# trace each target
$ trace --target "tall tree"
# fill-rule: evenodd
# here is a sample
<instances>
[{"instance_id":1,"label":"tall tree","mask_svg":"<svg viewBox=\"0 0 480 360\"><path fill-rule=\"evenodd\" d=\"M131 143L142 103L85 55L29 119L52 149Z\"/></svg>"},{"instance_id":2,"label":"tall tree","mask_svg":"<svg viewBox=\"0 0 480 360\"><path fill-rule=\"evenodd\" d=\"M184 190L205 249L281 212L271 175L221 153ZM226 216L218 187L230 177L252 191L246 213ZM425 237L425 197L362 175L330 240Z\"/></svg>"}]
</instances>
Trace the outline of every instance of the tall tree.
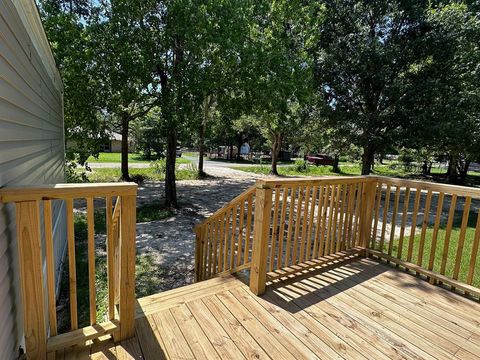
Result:
<instances>
[{"instance_id":1,"label":"tall tree","mask_svg":"<svg viewBox=\"0 0 480 360\"><path fill-rule=\"evenodd\" d=\"M77 162L83 165L90 155L96 155L100 150L100 145L106 141L106 132L107 128L105 119L100 112L99 78L95 68L96 59L92 49L92 34L89 25L92 9L86 1L43 0L40 7L43 23L51 45L56 62L62 77L64 88L64 114L66 149L66 157L67 161Z\"/></svg>"},{"instance_id":2,"label":"tall tree","mask_svg":"<svg viewBox=\"0 0 480 360\"><path fill-rule=\"evenodd\" d=\"M247 95L247 101L252 109L253 119L258 127L269 140L271 148L271 174L278 175L277 166L279 154L285 135L301 127L301 118L298 112L300 105L311 92L310 72L304 50L303 41L300 32L302 18L297 16L301 9L301 1L276 1L274 2L262 2L262 6L257 7L256 21L252 29L249 42L251 47L249 55L250 73L244 77L244 84Z\"/></svg>"},{"instance_id":3,"label":"tall tree","mask_svg":"<svg viewBox=\"0 0 480 360\"><path fill-rule=\"evenodd\" d=\"M145 3L131 0L112 0L105 2L100 2L91 24L94 41L95 64L98 68L100 80L101 99L103 100L103 108L106 113L111 114L114 126L120 129L122 137L121 154L121 167L122 179L127 181L130 179L128 166L129 136L130 123L136 118L146 115L155 104L151 94L152 70L148 45L148 34L145 24L145 18L150 9Z\"/></svg>"},{"instance_id":4,"label":"tall tree","mask_svg":"<svg viewBox=\"0 0 480 360\"><path fill-rule=\"evenodd\" d=\"M357 1L325 0L321 9L316 5L312 16L324 18L320 28L310 28L309 49L313 59L316 88L323 98L329 109L328 117L331 121L331 125L363 149L362 162L362 174L370 174L375 153L394 140L400 129L407 126L408 117L402 103L409 96L413 89L409 80L409 73L414 72L418 63L424 62L427 55L425 49L424 35L428 30L426 19L427 1L388 1L384 0L371 2Z\"/></svg>"}]
</instances>

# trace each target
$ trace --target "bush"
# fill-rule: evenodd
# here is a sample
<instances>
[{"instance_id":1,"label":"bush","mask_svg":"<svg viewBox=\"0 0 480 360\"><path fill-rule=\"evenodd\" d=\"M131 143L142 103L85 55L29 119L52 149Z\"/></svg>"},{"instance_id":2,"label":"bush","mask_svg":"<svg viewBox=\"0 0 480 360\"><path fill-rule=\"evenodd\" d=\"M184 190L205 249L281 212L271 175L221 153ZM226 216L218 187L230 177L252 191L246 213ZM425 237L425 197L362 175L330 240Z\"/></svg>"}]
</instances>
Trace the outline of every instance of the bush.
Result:
<instances>
[{"instance_id":1,"label":"bush","mask_svg":"<svg viewBox=\"0 0 480 360\"><path fill-rule=\"evenodd\" d=\"M296 160L294 165L294 169L298 172L302 173L306 173L310 172L310 168L306 160Z\"/></svg>"}]
</instances>

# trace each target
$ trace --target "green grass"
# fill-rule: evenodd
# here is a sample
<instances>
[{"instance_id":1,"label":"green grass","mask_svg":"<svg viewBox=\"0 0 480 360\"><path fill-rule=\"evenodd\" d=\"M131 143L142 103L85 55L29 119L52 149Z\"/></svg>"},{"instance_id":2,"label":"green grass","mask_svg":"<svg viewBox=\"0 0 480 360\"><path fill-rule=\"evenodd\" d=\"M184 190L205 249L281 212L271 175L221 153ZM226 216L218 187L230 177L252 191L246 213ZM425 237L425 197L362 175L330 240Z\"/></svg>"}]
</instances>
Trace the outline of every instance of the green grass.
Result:
<instances>
[{"instance_id":1,"label":"green grass","mask_svg":"<svg viewBox=\"0 0 480 360\"><path fill-rule=\"evenodd\" d=\"M300 171L297 165L289 165L287 166L281 166L277 168L279 175L284 176L319 176L332 175L336 176L347 175L360 175L360 166L347 166L341 167L341 173L334 173L331 166L308 166L306 171L304 170ZM256 166L232 166L233 169L238 170L259 174L268 175L270 171L270 165L260 165Z\"/></svg>"},{"instance_id":2,"label":"green grass","mask_svg":"<svg viewBox=\"0 0 480 360\"><path fill-rule=\"evenodd\" d=\"M97 168L92 170L92 172L87 173L88 180L91 182L116 182L121 181L121 169L117 168ZM129 172L132 179L137 180L135 179L150 181L163 181L165 177L163 173L159 173L152 168L130 168ZM176 174L176 180L192 180L197 179L197 172L192 169L177 169Z\"/></svg>"},{"instance_id":3,"label":"green grass","mask_svg":"<svg viewBox=\"0 0 480 360\"><path fill-rule=\"evenodd\" d=\"M472 249L475 233L475 224L477 217L477 213L471 210L469 218L468 225L466 229L464 245L461 259L458 279L463 282L466 282L470 264L470 256ZM462 215L462 211L457 211L449 242L448 253L445 269L445 275L452 278L455 264L460 232L460 227ZM433 267L433 271L440 273L446 234L445 224L439 229ZM433 227L427 227L425 234L424 250L422 258L422 265L425 269L428 267L432 245ZM417 227L412 246L412 257L409 262L418 263L418 252L420 247L421 237L421 228ZM410 236L405 236L403 242L401 259L408 262L408 252L410 241ZM480 269L475 272L472 286L480 287ZM392 245L393 255L397 257L399 246L399 238L395 238ZM388 244L384 244L384 252L388 252ZM480 263L477 259L477 269L479 265L480 267Z\"/></svg>"},{"instance_id":4,"label":"green grass","mask_svg":"<svg viewBox=\"0 0 480 360\"><path fill-rule=\"evenodd\" d=\"M361 174L361 168L360 164L350 163L340 163L340 173L336 173L332 171L332 166L322 166L308 165L305 169L299 164L278 167L279 176L353 176ZM414 178L419 176L419 173L412 171L406 171L402 165L388 164L384 165L376 165L372 173L376 175L405 178ZM270 172L270 164L266 165L250 166L232 166L233 169L259 174L268 175ZM438 175L446 173L442 169L432 168L432 175ZM473 172L469 172L469 176L479 176L479 173Z\"/></svg>"},{"instance_id":5,"label":"green grass","mask_svg":"<svg viewBox=\"0 0 480 360\"><path fill-rule=\"evenodd\" d=\"M80 327L89 325L89 295L88 272L88 249L87 236L88 226L85 214L78 213L74 215L75 229L75 244L77 284L78 322ZM136 261L136 297L150 295L163 280L166 270L157 269L152 256L145 254L138 254ZM95 277L97 321L102 322L108 309L108 284L107 269L106 246L104 242L96 242ZM63 266L60 294L60 309L58 315L58 325L60 331L66 331L70 328L68 265L68 259L66 259ZM159 220L173 216L173 211L165 208L161 203L152 203L142 205L137 208L137 223ZM94 213L95 233L100 234L106 234L105 208L97 208Z\"/></svg>"},{"instance_id":6,"label":"green grass","mask_svg":"<svg viewBox=\"0 0 480 360\"><path fill-rule=\"evenodd\" d=\"M91 156L86 160L90 163L121 163L121 153L106 153L104 152L99 154L98 158ZM145 159L144 154L138 153L129 153L128 156L129 163L149 163L152 161ZM180 157L175 161L179 164L186 164L191 162L184 158Z\"/></svg>"}]
</instances>

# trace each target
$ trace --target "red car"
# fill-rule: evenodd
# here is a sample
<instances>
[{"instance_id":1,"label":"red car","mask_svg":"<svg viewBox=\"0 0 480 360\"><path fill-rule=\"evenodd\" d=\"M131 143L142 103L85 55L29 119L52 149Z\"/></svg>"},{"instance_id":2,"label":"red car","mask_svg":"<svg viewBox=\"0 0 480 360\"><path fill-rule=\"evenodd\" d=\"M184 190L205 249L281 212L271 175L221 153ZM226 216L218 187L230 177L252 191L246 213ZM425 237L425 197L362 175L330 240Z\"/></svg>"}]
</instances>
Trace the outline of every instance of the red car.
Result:
<instances>
[{"instance_id":1,"label":"red car","mask_svg":"<svg viewBox=\"0 0 480 360\"><path fill-rule=\"evenodd\" d=\"M334 164L334 162L333 158L329 157L328 155L322 154L318 154L314 155L307 155L305 156L305 160L317 166L322 165L330 165L330 166Z\"/></svg>"}]
</instances>

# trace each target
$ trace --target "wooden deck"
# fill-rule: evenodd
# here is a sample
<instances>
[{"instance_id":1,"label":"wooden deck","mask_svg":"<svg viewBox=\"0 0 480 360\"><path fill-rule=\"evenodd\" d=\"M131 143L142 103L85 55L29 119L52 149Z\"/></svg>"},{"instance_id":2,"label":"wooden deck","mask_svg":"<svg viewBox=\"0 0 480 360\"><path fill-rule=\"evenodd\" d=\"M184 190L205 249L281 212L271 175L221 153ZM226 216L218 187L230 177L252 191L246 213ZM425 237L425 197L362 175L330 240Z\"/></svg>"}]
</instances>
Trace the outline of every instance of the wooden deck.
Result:
<instances>
[{"instance_id":1,"label":"wooden deck","mask_svg":"<svg viewBox=\"0 0 480 360\"><path fill-rule=\"evenodd\" d=\"M250 359L254 358L277 359L474 359L480 358L480 304L389 266L367 259L358 259L337 267L308 273L289 280L268 285L266 295L255 297L242 281L232 276L216 278L178 289L138 300L136 317L136 337L118 345L109 342L96 344L81 351L69 351L58 353L56 358L129 359L195 359Z\"/></svg>"}]
</instances>

